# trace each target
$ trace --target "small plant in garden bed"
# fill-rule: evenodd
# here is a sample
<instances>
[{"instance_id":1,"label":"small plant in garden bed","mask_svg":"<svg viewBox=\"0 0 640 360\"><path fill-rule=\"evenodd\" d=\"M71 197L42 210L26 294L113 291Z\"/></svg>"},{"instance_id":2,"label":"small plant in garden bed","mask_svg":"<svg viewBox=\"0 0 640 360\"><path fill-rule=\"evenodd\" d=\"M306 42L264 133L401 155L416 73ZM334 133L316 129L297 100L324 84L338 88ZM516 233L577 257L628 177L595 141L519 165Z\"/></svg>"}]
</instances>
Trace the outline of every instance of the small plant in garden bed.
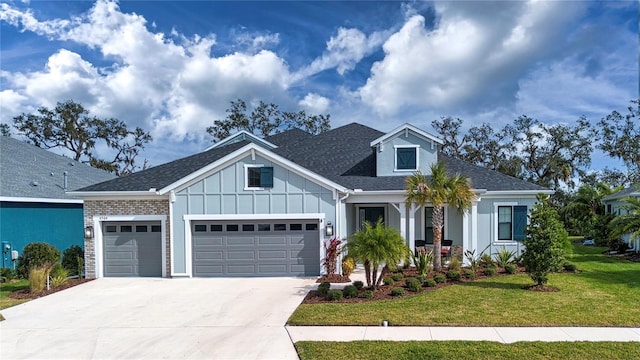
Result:
<instances>
[{"instance_id":1,"label":"small plant in garden bed","mask_svg":"<svg viewBox=\"0 0 640 360\"><path fill-rule=\"evenodd\" d=\"M515 264L509 263L504 266L505 272L508 274L515 274L517 271L517 267Z\"/></svg>"},{"instance_id":2,"label":"small plant in garden bed","mask_svg":"<svg viewBox=\"0 0 640 360\"><path fill-rule=\"evenodd\" d=\"M394 282L393 278L389 277L385 277L383 280L383 284L386 285L394 286L393 285L395 284L395 280Z\"/></svg>"},{"instance_id":3,"label":"small plant in garden bed","mask_svg":"<svg viewBox=\"0 0 640 360\"><path fill-rule=\"evenodd\" d=\"M353 282L353 286L355 286L357 290L360 290L364 287L364 283L363 282L358 280Z\"/></svg>"},{"instance_id":4,"label":"small plant in garden bed","mask_svg":"<svg viewBox=\"0 0 640 360\"><path fill-rule=\"evenodd\" d=\"M476 275L474 270L470 269L465 269L463 272L463 276L467 279L475 279Z\"/></svg>"},{"instance_id":5,"label":"small plant in garden bed","mask_svg":"<svg viewBox=\"0 0 640 360\"><path fill-rule=\"evenodd\" d=\"M450 270L446 272L446 278L453 281L459 281L461 277L460 272L455 270Z\"/></svg>"},{"instance_id":6,"label":"small plant in garden bed","mask_svg":"<svg viewBox=\"0 0 640 360\"><path fill-rule=\"evenodd\" d=\"M351 285L347 285L343 290L343 294L344 298L356 298L358 295L358 290L355 286Z\"/></svg>"},{"instance_id":7,"label":"small plant in garden bed","mask_svg":"<svg viewBox=\"0 0 640 360\"><path fill-rule=\"evenodd\" d=\"M433 280L437 283L446 283L446 276L440 273L436 274L435 273Z\"/></svg>"},{"instance_id":8,"label":"small plant in garden bed","mask_svg":"<svg viewBox=\"0 0 640 360\"><path fill-rule=\"evenodd\" d=\"M435 287L437 284L435 280L431 279L427 279L424 283L424 286L427 287Z\"/></svg>"},{"instance_id":9,"label":"small plant in garden bed","mask_svg":"<svg viewBox=\"0 0 640 360\"><path fill-rule=\"evenodd\" d=\"M564 270L568 272L575 272L577 269L576 265L572 263L568 263L568 262L563 265Z\"/></svg>"},{"instance_id":10,"label":"small plant in garden bed","mask_svg":"<svg viewBox=\"0 0 640 360\"><path fill-rule=\"evenodd\" d=\"M372 290L365 290L362 295L363 298L368 299L372 299L374 295Z\"/></svg>"},{"instance_id":11,"label":"small plant in garden bed","mask_svg":"<svg viewBox=\"0 0 640 360\"><path fill-rule=\"evenodd\" d=\"M326 296L330 288L330 283L328 282L322 282L318 287L317 291L317 295L322 297Z\"/></svg>"},{"instance_id":12,"label":"small plant in garden bed","mask_svg":"<svg viewBox=\"0 0 640 360\"><path fill-rule=\"evenodd\" d=\"M401 296L405 294L405 292L403 288L395 288L391 291L391 295L394 296Z\"/></svg>"},{"instance_id":13,"label":"small plant in garden bed","mask_svg":"<svg viewBox=\"0 0 640 360\"><path fill-rule=\"evenodd\" d=\"M341 300L343 297L343 292L340 290L336 289L332 289L330 290L329 290L326 296L327 300L330 301L334 301Z\"/></svg>"},{"instance_id":14,"label":"small plant in garden bed","mask_svg":"<svg viewBox=\"0 0 640 360\"><path fill-rule=\"evenodd\" d=\"M487 267L483 270L483 274L486 276L492 276L496 275L497 271L496 267L494 266L492 267Z\"/></svg>"},{"instance_id":15,"label":"small plant in garden bed","mask_svg":"<svg viewBox=\"0 0 640 360\"><path fill-rule=\"evenodd\" d=\"M392 280L396 282L403 280L404 276L403 276L402 272L398 272L400 273L393 273L391 277Z\"/></svg>"},{"instance_id":16,"label":"small plant in garden bed","mask_svg":"<svg viewBox=\"0 0 640 360\"><path fill-rule=\"evenodd\" d=\"M405 281L405 283L408 289L413 292L419 292L422 290L421 283L417 278L407 278Z\"/></svg>"}]
</instances>

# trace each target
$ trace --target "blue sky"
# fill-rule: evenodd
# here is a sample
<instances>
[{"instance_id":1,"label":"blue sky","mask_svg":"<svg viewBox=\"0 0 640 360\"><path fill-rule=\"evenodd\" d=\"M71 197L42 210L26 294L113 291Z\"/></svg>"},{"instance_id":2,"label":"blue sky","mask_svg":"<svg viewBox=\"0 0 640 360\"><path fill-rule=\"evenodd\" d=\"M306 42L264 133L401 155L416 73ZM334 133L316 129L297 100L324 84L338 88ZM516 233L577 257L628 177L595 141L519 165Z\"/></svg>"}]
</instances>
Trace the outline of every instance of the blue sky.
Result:
<instances>
[{"instance_id":1,"label":"blue sky","mask_svg":"<svg viewBox=\"0 0 640 360\"><path fill-rule=\"evenodd\" d=\"M466 127L487 122L501 126L524 114L548 123L572 123L582 115L595 122L613 110L624 111L630 100L638 97L638 3L634 1L457 1L439 2L405 1L120 1L0 1L0 123L11 123L13 116L69 99L82 103L95 115L117 118L150 131L155 138L142 155L155 165L202 150L211 142L205 130L215 120L224 118L230 100L241 98L254 103L260 100L279 104L282 109L331 114L333 127L357 121L386 132L406 121L431 132L431 121L445 115L463 118ZM596 153L593 168L616 164Z\"/></svg>"}]
</instances>

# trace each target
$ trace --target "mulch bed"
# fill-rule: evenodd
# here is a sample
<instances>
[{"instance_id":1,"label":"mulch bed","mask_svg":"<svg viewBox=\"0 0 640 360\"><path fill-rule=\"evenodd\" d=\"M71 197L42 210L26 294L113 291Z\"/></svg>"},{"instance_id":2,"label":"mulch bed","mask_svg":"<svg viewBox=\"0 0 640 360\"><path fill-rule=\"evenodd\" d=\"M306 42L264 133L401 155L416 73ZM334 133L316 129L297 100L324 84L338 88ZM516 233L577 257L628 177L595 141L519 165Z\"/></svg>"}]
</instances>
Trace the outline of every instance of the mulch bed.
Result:
<instances>
[{"instance_id":1,"label":"mulch bed","mask_svg":"<svg viewBox=\"0 0 640 360\"><path fill-rule=\"evenodd\" d=\"M326 275L319 278L316 282L319 283L325 282L336 283L347 283L351 282L350 278L347 276L338 274L335 274L331 275Z\"/></svg>"},{"instance_id":2,"label":"mulch bed","mask_svg":"<svg viewBox=\"0 0 640 360\"><path fill-rule=\"evenodd\" d=\"M362 297L352 298L345 298L335 301L331 301L327 300L323 297L318 296L316 290L310 291L302 302L304 304L333 303L360 303L385 300L396 299L417 294L408 290L405 283L405 279L419 276L418 272L414 266L410 268L402 270L403 275L403 279L394 283L394 285L381 285L379 289L373 291L373 298L367 299ZM467 279L463 277L458 281L453 281L449 280L445 283L438 283L433 287L423 287L420 293L424 293L436 290L453 284L471 282L485 278L512 275L500 271L493 276L488 276L484 275L481 268L476 274L475 279ZM404 288L406 294L398 296L391 296L391 290L399 287ZM516 274L525 273L524 267L518 267ZM359 296L362 296L367 286L359 291ZM433 271L427 278L433 278ZM441 274L445 274L446 271L442 271ZM324 282L319 280L316 282Z\"/></svg>"},{"instance_id":3,"label":"mulch bed","mask_svg":"<svg viewBox=\"0 0 640 360\"><path fill-rule=\"evenodd\" d=\"M18 299L35 299L41 297L63 290L67 289L71 287L79 285L94 280L92 279L69 279L64 285L37 293L31 293L29 289L24 289L12 292L8 296L9 298Z\"/></svg>"},{"instance_id":4,"label":"mulch bed","mask_svg":"<svg viewBox=\"0 0 640 360\"><path fill-rule=\"evenodd\" d=\"M523 289L532 291L547 292L555 292L559 291L559 289L551 286L543 285L539 285L535 284L537 285L532 285L523 287Z\"/></svg>"}]
</instances>

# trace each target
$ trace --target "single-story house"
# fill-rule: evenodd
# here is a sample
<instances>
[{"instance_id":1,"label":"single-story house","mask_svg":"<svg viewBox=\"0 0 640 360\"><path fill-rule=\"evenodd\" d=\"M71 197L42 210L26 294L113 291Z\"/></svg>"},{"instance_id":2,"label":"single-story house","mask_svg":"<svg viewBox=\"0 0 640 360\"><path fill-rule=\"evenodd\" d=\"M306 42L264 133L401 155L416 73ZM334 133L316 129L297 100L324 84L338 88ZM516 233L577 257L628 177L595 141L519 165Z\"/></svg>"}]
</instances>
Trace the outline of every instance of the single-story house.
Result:
<instances>
[{"instance_id":1,"label":"single-story house","mask_svg":"<svg viewBox=\"0 0 640 360\"><path fill-rule=\"evenodd\" d=\"M444 155L440 152L442 140L408 123L386 133L357 123L353 123L314 136L296 129L263 138L241 131L197 154L73 192L85 200L85 227L93 229L93 237L85 241L87 276L142 276L191 277L320 275L323 243L334 236L345 240L366 222L382 218L385 224L398 229L410 248L432 239L431 217L433 208L405 204L405 179L419 169L428 176L430 164L443 160L448 172L469 175L478 198L470 211L462 216L449 208L445 212L444 239L451 239L458 254L467 249L496 253L502 246L519 253L529 210L535 204L536 194L552 192L539 186Z\"/></svg>"},{"instance_id":2,"label":"single-story house","mask_svg":"<svg viewBox=\"0 0 640 360\"><path fill-rule=\"evenodd\" d=\"M603 198L603 202L605 205L607 213L616 215L627 214L627 210L623 207L627 205L623 200L627 198L633 198L640 199L640 189L636 186L640 186L640 184L629 187L607 196ZM624 234L621 239L629 245L629 250L640 251L640 238L637 238L632 242L630 234Z\"/></svg>"},{"instance_id":3,"label":"single-story house","mask_svg":"<svg viewBox=\"0 0 640 360\"><path fill-rule=\"evenodd\" d=\"M0 240L2 244L2 267L11 268L14 264L11 254L12 250L21 253L26 245L32 242L46 242L56 247L60 252L73 245L84 246L83 227L83 202L81 198L68 195L66 191L113 179L114 175L11 137L0 136Z\"/></svg>"}]
</instances>

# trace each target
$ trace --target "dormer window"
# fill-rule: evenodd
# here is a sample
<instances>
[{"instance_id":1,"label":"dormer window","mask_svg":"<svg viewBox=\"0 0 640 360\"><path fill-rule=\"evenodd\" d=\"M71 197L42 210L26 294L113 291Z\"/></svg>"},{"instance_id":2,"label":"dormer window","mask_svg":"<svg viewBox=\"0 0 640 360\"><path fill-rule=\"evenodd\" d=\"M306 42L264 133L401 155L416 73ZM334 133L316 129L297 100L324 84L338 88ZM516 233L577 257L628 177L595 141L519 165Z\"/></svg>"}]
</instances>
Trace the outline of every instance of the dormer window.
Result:
<instances>
[{"instance_id":1,"label":"dormer window","mask_svg":"<svg viewBox=\"0 0 640 360\"><path fill-rule=\"evenodd\" d=\"M413 145L406 146L395 146L395 171L413 171L417 170L418 158L418 152L419 146Z\"/></svg>"}]
</instances>

